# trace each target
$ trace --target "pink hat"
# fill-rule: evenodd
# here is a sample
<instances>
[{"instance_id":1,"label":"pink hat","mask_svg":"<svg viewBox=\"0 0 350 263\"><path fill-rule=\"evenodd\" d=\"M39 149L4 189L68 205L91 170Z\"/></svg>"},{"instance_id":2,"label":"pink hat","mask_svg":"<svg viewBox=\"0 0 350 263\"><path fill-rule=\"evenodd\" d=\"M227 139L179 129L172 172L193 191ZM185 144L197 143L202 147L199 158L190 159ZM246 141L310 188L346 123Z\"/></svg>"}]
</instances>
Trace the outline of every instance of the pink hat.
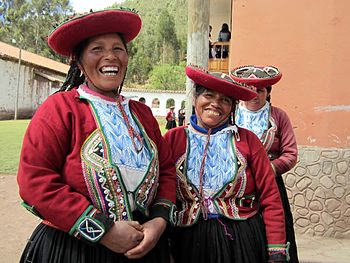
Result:
<instances>
[{"instance_id":1,"label":"pink hat","mask_svg":"<svg viewBox=\"0 0 350 263\"><path fill-rule=\"evenodd\" d=\"M104 10L98 11L88 13L72 18L58 26L48 37L48 45L57 53L64 56L70 56L77 45L82 41L88 38L98 35L110 33L119 33L123 35L127 43L136 37L141 29L142 22L140 16L133 11L126 9L108 9Z\"/></svg>"},{"instance_id":2,"label":"pink hat","mask_svg":"<svg viewBox=\"0 0 350 263\"><path fill-rule=\"evenodd\" d=\"M250 100L257 96L257 94L254 90L254 88L242 83L239 83L233 80L226 74L219 72L210 72L198 67L194 66L186 66L186 73L189 78L195 83L200 85L208 89L214 90L218 92L226 95L232 98L240 100Z\"/></svg>"},{"instance_id":3,"label":"pink hat","mask_svg":"<svg viewBox=\"0 0 350 263\"><path fill-rule=\"evenodd\" d=\"M233 69L230 74L231 78L239 82L254 86L257 88L264 88L275 84L282 78L282 74L276 67L270 66L258 66L250 65L248 66L244 66Z\"/></svg>"}]
</instances>

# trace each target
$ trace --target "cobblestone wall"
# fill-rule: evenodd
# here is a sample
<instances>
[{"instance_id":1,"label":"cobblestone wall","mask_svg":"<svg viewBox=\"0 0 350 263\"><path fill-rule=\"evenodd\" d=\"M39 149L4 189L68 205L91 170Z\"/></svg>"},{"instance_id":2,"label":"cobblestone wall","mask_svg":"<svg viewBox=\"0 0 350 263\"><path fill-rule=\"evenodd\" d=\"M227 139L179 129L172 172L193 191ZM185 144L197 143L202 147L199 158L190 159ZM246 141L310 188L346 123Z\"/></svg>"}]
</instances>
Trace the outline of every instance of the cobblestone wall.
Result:
<instances>
[{"instance_id":1,"label":"cobblestone wall","mask_svg":"<svg viewBox=\"0 0 350 263\"><path fill-rule=\"evenodd\" d=\"M307 147L299 147L299 155L297 165L290 171L283 175L294 219L294 225L296 233L304 233L312 235L330 237L350 239L350 149Z\"/></svg>"}]
</instances>

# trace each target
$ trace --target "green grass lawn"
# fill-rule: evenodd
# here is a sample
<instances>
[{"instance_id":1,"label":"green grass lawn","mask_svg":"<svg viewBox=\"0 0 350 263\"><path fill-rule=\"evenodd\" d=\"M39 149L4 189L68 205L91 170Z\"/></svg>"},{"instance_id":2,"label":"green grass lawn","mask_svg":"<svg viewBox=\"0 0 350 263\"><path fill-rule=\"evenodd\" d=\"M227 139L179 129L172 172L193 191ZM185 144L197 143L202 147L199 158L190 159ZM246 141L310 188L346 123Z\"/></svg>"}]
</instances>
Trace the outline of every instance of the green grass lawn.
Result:
<instances>
[{"instance_id":1,"label":"green grass lawn","mask_svg":"<svg viewBox=\"0 0 350 263\"><path fill-rule=\"evenodd\" d=\"M166 134L164 133L168 130L165 129L166 123L165 117L158 116L160 117L156 117L157 120L162 134Z\"/></svg>"},{"instance_id":2,"label":"green grass lawn","mask_svg":"<svg viewBox=\"0 0 350 263\"><path fill-rule=\"evenodd\" d=\"M0 146L1 144L3 149L0 153L0 174L16 174L18 166L19 158L24 134L30 120L7 120L5 121L0 121ZM162 134L166 133L165 132L165 117L157 117Z\"/></svg>"},{"instance_id":3,"label":"green grass lawn","mask_svg":"<svg viewBox=\"0 0 350 263\"><path fill-rule=\"evenodd\" d=\"M16 174L18 166L20 151L22 144L23 136L27 127L29 120L11 120L7 121L0 121L0 146L1 144L3 149L0 153L0 174Z\"/></svg>"}]
</instances>

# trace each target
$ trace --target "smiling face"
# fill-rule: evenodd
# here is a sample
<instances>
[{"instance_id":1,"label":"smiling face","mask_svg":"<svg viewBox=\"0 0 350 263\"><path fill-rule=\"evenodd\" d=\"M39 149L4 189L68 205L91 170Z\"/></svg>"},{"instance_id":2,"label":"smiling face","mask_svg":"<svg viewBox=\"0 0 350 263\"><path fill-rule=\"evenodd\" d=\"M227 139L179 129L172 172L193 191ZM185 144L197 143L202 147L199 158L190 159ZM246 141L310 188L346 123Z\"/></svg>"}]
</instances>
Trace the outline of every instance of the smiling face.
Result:
<instances>
[{"instance_id":1,"label":"smiling face","mask_svg":"<svg viewBox=\"0 0 350 263\"><path fill-rule=\"evenodd\" d=\"M251 111L256 111L262 108L266 103L267 95L268 97L269 93L266 88L261 88L257 89L257 97L249 101L245 101L244 103L247 109L248 109Z\"/></svg>"},{"instance_id":2,"label":"smiling face","mask_svg":"<svg viewBox=\"0 0 350 263\"><path fill-rule=\"evenodd\" d=\"M205 128L215 128L221 125L227 121L232 111L233 105L233 99L225 95L209 89L205 89L205 91L196 96L194 103L195 107L195 112L197 116L199 126Z\"/></svg>"},{"instance_id":3,"label":"smiling face","mask_svg":"<svg viewBox=\"0 0 350 263\"><path fill-rule=\"evenodd\" d=\"M122 83L125 76L128 63L128 55L126 47L120 36L116 33L106 34L94 37L90 39L84 49L80 58L79 66L86 76L88 87L92 90L109 97L115 97L118 88Z\"/></svg>"}]
</instances>

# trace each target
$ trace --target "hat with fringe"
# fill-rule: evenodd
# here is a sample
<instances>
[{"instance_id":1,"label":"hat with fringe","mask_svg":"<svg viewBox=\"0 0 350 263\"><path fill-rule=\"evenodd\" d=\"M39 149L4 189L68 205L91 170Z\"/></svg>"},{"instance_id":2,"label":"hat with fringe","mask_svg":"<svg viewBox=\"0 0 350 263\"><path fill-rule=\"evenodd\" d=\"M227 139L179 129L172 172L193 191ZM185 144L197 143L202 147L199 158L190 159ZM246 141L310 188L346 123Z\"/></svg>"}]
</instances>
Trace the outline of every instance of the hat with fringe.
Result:
<instances>
[{"instance_id":1,"label":"hat with fringe","mask_svg":"<svg viewBox=\"0 0 350 263\"><path fill-rule=\"evenodd\" d=\"M195 83L200 85L204 87L218 92L230 97L234 99L243 100L250 100L257 96L257 94L254 89L254 88L242 83L237 82L231 79L227 74L219 72L210 72L204 69L194 66L186 66L186 73L189 78Z\"/></svg>"},{"instance_id":2,"label":"hat with fringe","mask_svg":"<svg viewBox=\"0 0 350 263\"><path fill-rule=\"evenodd\" d=\"M127 43L134 39L137 36L141 29L142 23L140 16L133 10L124 8L112 8L98 11L94 11L73 17L59 25L53 31L48 38L48 45L58 54L69 57L73 53L74 49L81 41L98 35L112 33L121 33Z\"/></svg>"},{"instance_id":3,"label":"hat with fringe","mask_svg":"<svg viewBox=\"0 0 350 263\"><path fill-rule=\"evenodd\" d=\"M282 78L282 74L276 67L270 66L258 66L250 65L248 66L244 66L233 69L230 73L231 78L239 82L244 83L248 85L251 85L257 88L264 88L275 84Z\"/></svg>"}]
</instances>

